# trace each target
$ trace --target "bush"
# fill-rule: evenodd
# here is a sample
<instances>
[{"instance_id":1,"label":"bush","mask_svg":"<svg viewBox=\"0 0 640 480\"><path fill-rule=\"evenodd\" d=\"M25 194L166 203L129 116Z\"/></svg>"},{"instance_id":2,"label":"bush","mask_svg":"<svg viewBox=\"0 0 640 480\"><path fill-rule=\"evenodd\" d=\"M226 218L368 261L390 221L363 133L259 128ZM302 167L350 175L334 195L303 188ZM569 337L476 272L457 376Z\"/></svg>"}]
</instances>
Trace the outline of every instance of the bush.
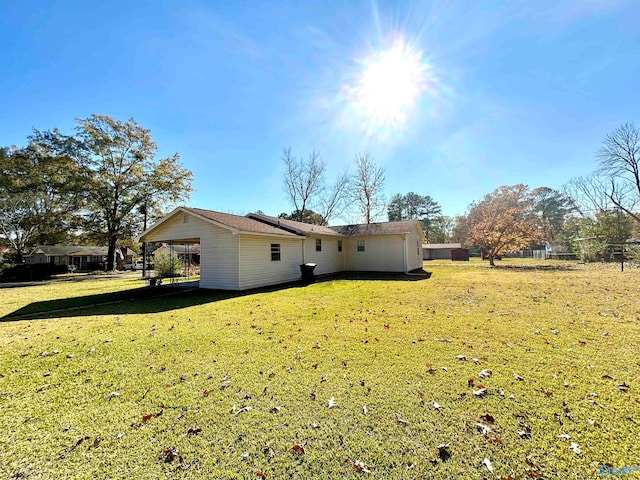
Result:
<instances>
[{"instance_id":1,"label":"bush","mask_svg":"<svg viewBox=\"0 0 640 480\"><path fill-rule=\"evenodd\" d=\"M46 263L39 264L19 264L2 271L2 281L15 281L19 282L24 281L30 281L45 280L51 278L52 275L56 273L57 266Z\"/></svg>"},{"instance_id":2,"label":"bush","mask_svg":"<svg viewBox=\"0 0 640 480\"><path fill-rule=\"evenodd\" d=\"M154 269L158 277L165 278L176 277L180 276L183 268L183 264L182 260L174 257L173 259L167 255L161 255L154 258Z\"/></svg>"}]
</instances>

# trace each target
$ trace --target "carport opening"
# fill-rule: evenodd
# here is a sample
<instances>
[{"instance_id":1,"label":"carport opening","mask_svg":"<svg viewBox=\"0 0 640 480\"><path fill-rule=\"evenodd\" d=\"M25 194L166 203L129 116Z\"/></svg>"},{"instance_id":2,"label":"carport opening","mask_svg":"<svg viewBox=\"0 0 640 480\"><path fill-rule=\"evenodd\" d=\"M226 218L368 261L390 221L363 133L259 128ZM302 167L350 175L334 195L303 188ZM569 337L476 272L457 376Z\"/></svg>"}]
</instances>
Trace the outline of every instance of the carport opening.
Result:
<instances>
[{"instance_id":1,"label":"carport opening","mask_svg":"<svg viewBox=\"0 0 640 480\"><path fill-rule=\"evenodd\" d=\"M191 283L200 281L200 245L199 240L191 240L162 242L153 252L150 261L154 268L146 274L149 279L161 279L162 284L168 284L172 285L187 282ZM157 280L152 283L157 283Z\"/></svg>"}]
</instances>

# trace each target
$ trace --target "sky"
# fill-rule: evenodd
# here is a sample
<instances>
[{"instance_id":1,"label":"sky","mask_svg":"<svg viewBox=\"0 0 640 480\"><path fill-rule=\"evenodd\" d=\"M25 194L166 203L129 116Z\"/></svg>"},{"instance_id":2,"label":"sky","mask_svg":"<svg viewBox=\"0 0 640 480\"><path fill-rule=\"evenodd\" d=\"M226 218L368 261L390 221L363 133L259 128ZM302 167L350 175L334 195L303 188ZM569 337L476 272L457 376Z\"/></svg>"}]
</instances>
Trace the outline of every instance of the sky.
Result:
<instances>
[{"instance_id":1,"label":"sky","mask_svg":"<svg viewBox=\"0 0 640 480\"><path fill-rule=\"evenodd\" d=\"M524 184L559 188L573 178L591 173L596 167L596 153L605 135L626 122L640 123L640 6L637 0L436 1L408 0L398 2L345 0L270 1L91 1L0 0L0 146L24 145L33 129L73 131L75 120L99 112L123 121L132 118L151 131L160 158L179 152L183 166L194 173L194 191L186 205L237 214L258 211L273 215L294 210L283 189L283 150L289 148L295 157L307 158L315 151L326 164L328 181L352 166L356 156L368 153L385 171L385 197L412 192L433 197L446 215L464 214L468 206L501 185Z\"/></svg>"}]
</instances>

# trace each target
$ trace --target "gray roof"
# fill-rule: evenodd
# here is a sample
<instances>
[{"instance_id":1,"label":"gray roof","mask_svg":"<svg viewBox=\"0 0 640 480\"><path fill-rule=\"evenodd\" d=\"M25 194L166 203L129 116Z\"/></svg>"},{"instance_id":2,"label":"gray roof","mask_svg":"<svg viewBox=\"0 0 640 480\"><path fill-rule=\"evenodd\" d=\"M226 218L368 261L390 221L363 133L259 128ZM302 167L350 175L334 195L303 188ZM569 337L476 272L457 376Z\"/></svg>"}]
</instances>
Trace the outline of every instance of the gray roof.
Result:
<instances>
[{"instance_id":1,"label":"gray roof","mask_svg":"<svg viewBox=\"0 0 640 480\"><path fill-rule=\"evenodd\" d=\"M349 225L332 227L330 228L343 235L350 236L362 236L385 235L400 235L415 232L417 228L418 222L417 220L408 220L404 221Z\"/></svg>"},{"instance_id":2,"label":"gray roof","mask_svg":"<svg viewBox=\"0 0 640 480\"><path fill-rule=\"evenodd\" d=\"M329 227L319 225L311 224L268 216L263 214L249 213L247 217L266 223L275 227L283 229L299 235L306 235L315 234L335 236L343 236Z\"/></svg>"}]
</instances>

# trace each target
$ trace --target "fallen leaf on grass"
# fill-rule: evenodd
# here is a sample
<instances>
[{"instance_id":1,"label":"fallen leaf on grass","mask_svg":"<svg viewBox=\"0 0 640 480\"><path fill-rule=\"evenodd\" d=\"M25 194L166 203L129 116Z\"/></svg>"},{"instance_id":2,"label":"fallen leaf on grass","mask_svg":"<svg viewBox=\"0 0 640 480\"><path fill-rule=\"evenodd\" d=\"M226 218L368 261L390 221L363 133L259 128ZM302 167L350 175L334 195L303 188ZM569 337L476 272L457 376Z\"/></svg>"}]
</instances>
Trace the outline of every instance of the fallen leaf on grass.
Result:
<instances>
[{"instance_id":1,"label":"fallen leaf on grass","mask_svg":"<svg viewBox=\"0 0 640 480\"><path fill-rule=\"evenodd\" d=\"M370 474L372 473L372 469L362 462L358 460L354 460L354 467L357 472Z\"/></svg>"},{"instance_id":2,"label":"fallen leaf on grass","mask_svg":"<svg viewBox=\"0 0 640 480\"><path fill-rule=\"evenodd\" d=\"M328 404L328 408L332 408L336 407L337 404L334 397L333 396L329 399Z\"/></svg>"},{"instance_id":3,"label":"fallen leaf on grass","mask_svg":"<svg viewBox=\"0 0 640 480\"><path fill-rule=\"evenodd\" d=\"M467 357L464 355L457 355L456 358L461 361L467 361Z\"/></svg>"},{"instance_id":4,"label":"fallen leaf on grass","mask_svg":"<svg viewBox=\"0 0 640 480\"><path fill-rule=\"evenodd\" d=\"M246 406L240 409L236 412L235 411L235 415L239 415L239 414L248 412L252 410L252 407L250 406ZM235 405L234 406L235 408Z\"/></svg>"},{"instance_id":5,"label":"fallen leaf on grass","mask_svg":"<svg viewBox=\"0 0 640 480\"><path fill-rule=\"evenodd\" d=\"M492 375L492 371L489 369L483 369L478 375L479 378L490 378Z\"/></svg>"},{"instance_id":6,"label":"fallen leaf on grass","mask_svg":"<svg viewBox=\"0 0 640 480\"><path fill-rule=\"evenodd\" d=\"M84 437L80 437L74 445L75 446L72 446L70 450L72 451L74 450L82 443L86 440L88 440L91 438L88 436L82 436Z\"/></svg>"},{"instance_id":7,"label":"fallen leaf on grass","mask_svg":"<svg viewBox=\"0 0 640 480\"><path fill-rule=\"evenodd\" d=\"M495 423L495 420L493 416L489 414L486 414L479 417L487 423L491 423L491 424Z\"/></svg>"},{"instance_id":8,"label":"fallen leaf on grass","mask_svg":"<svg viewBox=\"0 0 640 480\"><path fill-rule=\"evenodd\" d=\"M437 410L440 411L441 407L435 400L433 403L434 410L435 409Z\"/></svg>"},{"instance_id":9,"label":"fallen leaf on grass","mask_svg":"<svg viewBox=\"0 0 640 480\"><path fill-rule=\"evenodd\" d=\"M178 459L182 465L183 459L176 447L173 446L168 448L161 451L158 459L166 463L169 463L176 459Z\"/></svg>"},{"instance_id":10,"label":"fallen leaf on grass","mask_svg":"<svg viewBox=\"0 0 640 480\"><path fill-rule=\"evenodd\" d=\"M448 443L445 443L438 445L437 449L438 453L438 457L444 462L446 462L452 455L451 451L449 449L449 445Z\"/></svg>"},{"instance_id":11,"label":"fallen leaf on grass","mask_svg":"<svg viewBox=\"0 0 640 480\"><path fill-rule=\"evenodd\" d=\"M482 388L472 391L473 395L479 398L486 396L487 392L487 388L486 387L482 387Z\"/></svg>"},{"instance_id":12,"label":"fallen leaf on grass","mask_svg":"<svg viewBox=\"0 0 640 480\"><path fill-rule=\"evenodd\" d=\"M575 453L579 456L582 452L577 443L573 442L572 442L569 448Z\"/></svg>"},{"instance_id":13,"label":"fallen leaf on grass","mask_svg":"<svg viewBox=\"0 0 640 480\"><path fill-rule=\"evenodd\" d=\"M305 449L304 449L303 445L299 444L294 444L291 450L295 454L300 455L305 453Z\"/></svg>"},{"instance_id":14,"label":"fallen leaf on grass","mask_svg":"<svg viewBox=\"0 0 640 480\"><path fill-rule=\"evenodd\" d=\"M187 436L190 436L198 434L202 432L202 428L198 427L190 427L187 431Z\"/></svg>"},{"instance_id":15,"label":"fallen leaf on grass","mask_svg":"<svg viewBox=\"0 0 640 480\"><path fill-rule=\"evenodd\" d=\"M571 438L570 435L565 433L566 434L559 434L558 437L561 438L568 440Z\"/></svg>"},{"instance_id":16,"label":"fallen leaf on grass","mask_svg":"<svg viewBox=\"0 0 640 480\"><path fill-rule=\"evenodd\" d=\"M516 373L516 374L513 375L515 379L519 381L523 381L525 379L522 376Z\"/></svg>"},{"instance_id":17,"label":"fallen leaf on grass","mask_svg":"<svg viewBox=\"0 0 640 480\"><path fill-rule=\"evenodd\" d=\"M368 410L366 404L362 409L363 415L367 415L368 414Z\"/></svg>"},{"instance_id":18,"label":"fallen leaf on grass","mask_svg":"<svg viewBox=\"0 0 640 480\"><path fill-rule=\"evenodd\" d=\"M488 426L484 424L480 423L476 423L476 426L478 430L481 434L485 436L492 432L492 429Z\"/></svg>"},{"instance_id":19,"label":"fallen leaf on grass","mask_svg":"<svg viewBox=\"0 0 640 480\"><path fill-rule=\"evenodd\" d=\"M519 436L523 439L530 440L531 438L531 434L529 431L525 430L518 430L517 432Z\"/></svg>"},{"instance_id":20,"label":"fallen leaf on grass","mask_svg":"<svg viewBox=\"0 0 640 480\"><path fill-rule=\"evenodd\" d=\"M622 383L617 385L620 391L625 392L627 392L630 388L631 387L624 382Z\"/></svg>"},{"instance_id":21,"label":"fallen leaf on grass","mask_svg":"<svg viewBox=\"0 0 640 480\"><path fill-rule=\"evenodd\" d=\"M91 448L97 448L100 444L102 440L102 438L98 436L98 437L95 438L93 443L92 444Z\"/></svg>"},{"instance_id":22,"label":"fallen leaf on grass","mask_svg":"<svg viewBox=\"0 0 640 480\"><path fill-rule=\"evenodd\" d=\"M483 463L489 472L493 473L493 469L492 462L487 458L486 457L483 461Z\"/></svg>"},{"instance_id":23,"label":"fallen leaf on grass","mask_svg":"<svg viewBox=\"0 0 640 480\"><path fill-rule=\"evenodd\" d=\"M409 425L409 422L402 418L399 414L395 413L397 423L403 425Z\"/></svg>"}]
</instances>

